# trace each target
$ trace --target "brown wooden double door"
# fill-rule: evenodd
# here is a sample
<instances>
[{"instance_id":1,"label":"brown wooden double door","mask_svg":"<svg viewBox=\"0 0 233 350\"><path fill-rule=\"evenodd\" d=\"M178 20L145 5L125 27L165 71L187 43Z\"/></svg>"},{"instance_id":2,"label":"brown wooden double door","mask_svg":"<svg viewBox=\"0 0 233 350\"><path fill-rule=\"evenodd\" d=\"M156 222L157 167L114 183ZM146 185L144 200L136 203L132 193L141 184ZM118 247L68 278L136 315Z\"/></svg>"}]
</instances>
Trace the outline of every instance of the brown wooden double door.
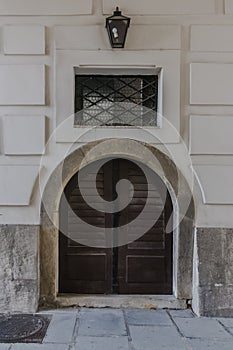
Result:
<instances>
[{"instance_id":1,"label":"brown wooden double door","mask_svg":"<svg viewBox=\"0 0 233 350\"><path fill-rule=\"evenodd\" d=\"M169 193L165 190L166 204L161 203L165 186L157 175L148 169L149 173L149 181L153 182L153 189L150 196L148 210L152 213L160 212L158 219L150 229L137 240L124 246L112 248L95 248L83 245L72 239L78 232L80 237L92 233L86 231L85 222L92 225L95 236L100 230L100 243L102 238L101 229L108 227L119 227L133 221L144 210L148 195L148 183L145 175L141 168L133 162L125 159L115 159L106 162L100 169L96 178L96 186L98 190L98 195L90 186L92 175L92 166L85 167L85 174L83 185L85 194L94 203L99 201L101 197L107 201L116 200L116 184L121 179L128 179L131 184L124 195L133 197L129 205L120 212L106 213L102 210L98 211L94 209L85 202L79 189L77 175L72 178L66 187L60 203L60 226L61 230L59 240L59 293L92 294L172 294L172 232L166 232L166 226L172 211L172 205ZM137 223L144 233L146 216ZM129 237L133 232L132 226L127 233ZM84 223L75 221L77 215Z\"/></svg>"}]
</instances>

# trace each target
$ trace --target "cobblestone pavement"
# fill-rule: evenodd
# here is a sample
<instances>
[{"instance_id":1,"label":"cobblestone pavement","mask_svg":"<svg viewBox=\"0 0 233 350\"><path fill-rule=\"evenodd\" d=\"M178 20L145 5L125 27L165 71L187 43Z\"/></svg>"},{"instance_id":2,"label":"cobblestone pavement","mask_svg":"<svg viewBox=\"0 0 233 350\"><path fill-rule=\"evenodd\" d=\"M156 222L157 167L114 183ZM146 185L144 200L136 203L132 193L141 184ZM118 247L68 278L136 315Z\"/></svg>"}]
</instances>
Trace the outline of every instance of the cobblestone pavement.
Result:
<instances>
[{"instance_id":1,"label":"cobblestone pavement","mask_svg":"<svg viewBox=\"0 0 233 350\"><path fill-rule=\"evenodd\" d=\"M172 350L233 350L233 319L221 318L196 318L190 310L180 311L150 310L131 310L109 309L84 309L77 309L48 311L42 313L53 315L52 320L42 344L0 344L0 350Z\"/></svg>"}]
</instances>

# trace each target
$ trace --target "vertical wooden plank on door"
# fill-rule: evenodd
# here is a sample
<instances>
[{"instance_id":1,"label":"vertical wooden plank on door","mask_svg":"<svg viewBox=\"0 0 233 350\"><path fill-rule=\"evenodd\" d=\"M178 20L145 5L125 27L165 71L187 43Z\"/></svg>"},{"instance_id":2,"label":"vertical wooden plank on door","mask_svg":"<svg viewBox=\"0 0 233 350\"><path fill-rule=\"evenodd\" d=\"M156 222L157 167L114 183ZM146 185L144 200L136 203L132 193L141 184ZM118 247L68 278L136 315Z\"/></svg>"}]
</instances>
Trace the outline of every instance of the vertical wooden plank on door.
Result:
<instances>
[{"instance_id":1,"label":"vertical wooden plank on door","mask_svg":"<svg viewBox=\"0 0 233 350\"><path fill-rule=\"evenodd\" d=\"M167 196L165 209L163 209L163 205L159 191L153 185L153 190L151 194L150 203L150 207L151 215L153 215L153 211L160 210L161 214L159 218L152 228L145 233L140 239L119 248L119 294L172 294L172 233L165 233L166 221L168 216L170 201L170 197L167 192ZM122 162L122 174L127 174L128 178L134 186L134 195L133 199L129 205L123 212L121 216L121 224L125 224L133 220L142 212L147 200L147 193L148 187L146 177L143 172L138 166L131 163ZM149 180L154 183L158 182L158 188L162 182L155 173L150 172ZM139 222L143 231L145 222L143 220ZM127 232L129 236L133 234L133 228Z\"/></svg>"},{"instance_id":2,"label":"vertical wooden plank on door","mask_svg":"<svg viewBox=\"0 0 233 350\"><path fill-rule=\"evenodd\" d=\"M112 292L112 249L98 248L82 245L72 238L77 237L77 232L81 238L88 234L91 243L92 233L89 229L87 230L85 223L93 226L93 232L98 233L98 227L102 229L105 228L106 224L111 226L111 216L107 216L104 211L98 211L89 206L81 194L78 184L77 174L70 181L66 187L65 194L62 199L60 209L60 225L63 227L65 235L60 231L60 282L59 284L61 293L92 294L107 294ZM95 195L92 187L90 187L91 182L91 166L90 172L86 169L88 173L83 183L86 194L94 202L100 201L100 196L109 198L107 192L109 188L103 169L98 172L96 185L99 193L98 197ZM77 222L77 216L83 221ZM105 238L100 234L100 241ZM67 199L65 202L65 195Z\"/></svg>"}]
</instances>

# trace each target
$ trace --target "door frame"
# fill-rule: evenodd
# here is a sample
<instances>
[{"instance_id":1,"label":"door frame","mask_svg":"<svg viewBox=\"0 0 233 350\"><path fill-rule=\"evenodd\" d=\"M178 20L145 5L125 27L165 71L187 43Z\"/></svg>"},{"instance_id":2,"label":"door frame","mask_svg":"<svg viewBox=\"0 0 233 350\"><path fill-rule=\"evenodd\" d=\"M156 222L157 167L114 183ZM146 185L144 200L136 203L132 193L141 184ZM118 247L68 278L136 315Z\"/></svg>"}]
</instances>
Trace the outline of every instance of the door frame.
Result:
<instances>
[{"instance_id":1,"label":"door frame","mask_svg":"<svg viewBox=\"0 0 233 350\"><path fill-rule=\"evenodd\" d=\"M174 213L173 218L174 225L173 236L173 295L178 299L192 299L193 261L193 245L194 237L195 207L193 197L187 181L175 164L170 158L154 146L129 139L108 139L89 143L77 149L67 156L54 170L46 184L42 197L41 214L40 257L40 299L42 303L48 302L57 303L58 291L58 260L59 205L61 196L64 188L68 182L78 170L89 162L114 156L118 156L124 158L138 161L146 165L159 175L157 165L140 156L136 146L141 144L153 153L163 167L165 175L163 179L167 187L172 199ZM180 208L185 197L190 197L191 199L186 212L179 224ZM99 150L99 154L89 156L89 151L105 141L104 148ZM182 194L177 198L178 186L181 188Z\"/></svg>"}]
</instances>

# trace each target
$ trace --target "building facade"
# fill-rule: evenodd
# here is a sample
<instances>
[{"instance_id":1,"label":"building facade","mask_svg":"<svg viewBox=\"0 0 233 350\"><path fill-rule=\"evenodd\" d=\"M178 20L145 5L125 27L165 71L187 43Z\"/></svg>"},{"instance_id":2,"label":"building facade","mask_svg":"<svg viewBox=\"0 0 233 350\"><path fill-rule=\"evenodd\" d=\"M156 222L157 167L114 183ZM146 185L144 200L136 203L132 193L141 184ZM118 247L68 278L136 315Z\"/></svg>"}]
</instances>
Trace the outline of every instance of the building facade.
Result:
<instances>
[{"instance_id":1,"label":"building facade","mask_svg":"<svg viewBox=\"0 0 233 350\"><path fill-rule=\"evenodd\" d=\"M0 24L1 28L0 57L0 262L0 312L35 312L40 305L56 306L64 305L165 307L185 308L191 305L196 314L210 316L233 316L233 92L233 0L151 0L139 1L87 0L83 1L43 0L0 0ZM132 20L124 49L111 49L105 25L105 18L111 14L117 5ZM135 236L124 241L126 232L119 232L118 243L100 244L98 233L106 236L106 231L136 221L135 208L142 213L151 192L152 214L143 217L143 230L139 229L141 221L126 229L128 238L132 229ZM124 178L128 181L119 193L127 193L125 217L116 214L107 207L107 215L103 214L107 201L122 204L117 198L116 184ZM98 215L85 203L95 190L88 176L98 168L96 197L103 206ZM79 209L84 221L93 227L87 242L84 234L86 228L72 216ZM77 177L84 169L84 195ZM130 197L129 181L134 187L134 194ZM149 180L151 178L152 190L148 190ZM149 196L142 194L146 187Z\"/></svg>"}]
</instances>

